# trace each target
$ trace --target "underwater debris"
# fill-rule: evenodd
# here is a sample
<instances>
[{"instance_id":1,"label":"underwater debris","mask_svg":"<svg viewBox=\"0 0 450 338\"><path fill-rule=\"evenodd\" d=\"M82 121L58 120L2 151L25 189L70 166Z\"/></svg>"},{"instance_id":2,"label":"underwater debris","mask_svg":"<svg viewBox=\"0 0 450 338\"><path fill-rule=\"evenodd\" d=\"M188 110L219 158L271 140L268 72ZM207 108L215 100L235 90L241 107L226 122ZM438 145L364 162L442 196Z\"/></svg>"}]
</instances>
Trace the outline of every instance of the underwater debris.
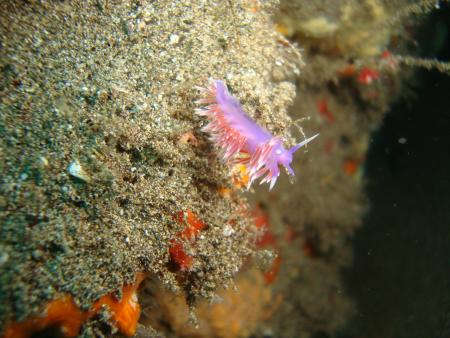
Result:
<instances>
[{"instance_id":1,"label":"underwater debris","mask_svg":"<svg viewBox=\"0 0 450 338\"><path fill-rule=\"evenodd\" d=\"M249 176L248 189L255 180L266 175L259 183L270 183L269 191L274 187L280 173L278 165L283 165L289 174L294 176L294 172L290 166L295 152L318 136L317 134L305 140L288 150L285 149L280 138L272 135L265 129L257 124L254 120L245 113L237 99L230 94L226 85L223 81L211 79L209 88L197 88L204 94L204 98L197 101L201 104L208 104L206 108L196 110L197 115L208 117L209 123L201 129L210 134L210 140L216 144L221 152L221 156L224 160L232 165L239 164L246 166Z\"/></svg>"},{"instance_id":2,"label":"underwater debris","mask_svg":"<svg viewBox=\"0 0 450 338\"><path fill-rule=\"evenodd\" d=\"M413 67L420 67L429 70L435 69L444 74L450 75L450 63L438 60L430 59L422 59L414 57L408 56L403 56L397 55L395 59L401 64Z\"/></svg>"}]
</instances>

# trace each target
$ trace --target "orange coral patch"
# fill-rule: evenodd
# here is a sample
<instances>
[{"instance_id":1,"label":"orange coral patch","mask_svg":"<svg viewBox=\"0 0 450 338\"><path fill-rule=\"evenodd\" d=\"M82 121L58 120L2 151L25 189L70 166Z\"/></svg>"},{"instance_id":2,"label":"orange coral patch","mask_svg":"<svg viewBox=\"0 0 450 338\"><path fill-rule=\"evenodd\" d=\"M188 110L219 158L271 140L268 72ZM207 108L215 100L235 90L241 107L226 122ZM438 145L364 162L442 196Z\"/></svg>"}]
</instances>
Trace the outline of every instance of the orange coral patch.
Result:
<instances>
[{"instance_id":1,"label":"orange coral patch","mask_svg":"<svg viewBox=\"0 0 450 338\"><path fill-rule=\"evenodd\" d=\"M392 53L390 51L386 50L382 52L381 57L383 59L387 59L392 58Z\"/></svg>"},{"instance_id":2,"label":"orange coral patch","mask_svg":"<svg viewBox=\"0 0 450 338\"><path fill-rule=\"evenodd\" d=\"M51 301L46 307L43 315L30 318L22 322L17 323L13 322L7 327L2 338L26 338L31 336L35 333L51 327L60 327L62 334L66 337L73 337L77 336L82 325L86 320L94 316L104 305L108 307L112 315L112 318L119 331L128 336L134 335L140 314L140 307L137 298L137 288L144 278L144 274L139 273L136 278L136 283L132 285L127 285L123 287L121 301L117 300L113 294L109 294L102 297L93 305L92 310L82 312L75 303L71 295L65 295L58 299Z\"/></svg>"},{"instance_id":3,"label":"orange coral patch","mask_svg":"<svg viewBox=\"0 0 450 338\"><path fill-rule=\"evenodd\" d=\"M180 223L185 223L185 228L176 236L179 238L189 240L193 239L198 235L200 231L206 227L205 223L203 223L192 211L188 210L185 212L181 211L175 215L175 220ZM176 264L178 268L182 271L186 271L192 266L193 262L193 257L189 256L185 251L184 247L182 243L174 239L171 241L171 245L169 249L169 253L171 258L171 261Z\"/></svg>"},{"instance_id":4,"label":"orange coral patch","mask_svg":"<svg viewBox=\"0 0 450 338\"><path fill-rule=\"evenodd\" d=\"M219 187L218 190L219 195L224 198L231 198L231 196L232 192L230 188L223 187Z\"/></svg>"},{"instance_id":5,"label":"orange coral patch","mask_svg":"<svg viewBox=\"0 0 450 338\"><path fill-rule=\"evenodd\" d=\"M194 238L205 226L205 224L199 219L197 217L192 211L188 210L187 210L185 214L186 220L185 220L187 224L185 228L181 233L180 236L181 238L190 239Z\"/></svg>"},{"instance_id":6,"label":"orange coral patch","mask_svg":"<svg viewBox=\"0 0 450 338\"><path fill-rule=\"evenodd\" d=\"M193 257L190 256L186 253L182 244L178 242L172 241L172 244L170 248L169 247L169 252L171 259L177 266L181 271L185 271L187 270L192 266L193 262Z\"/></svg>"},{"instance_id":7,"label":"orange coral patch","mask_svg":"<svg viewBox=\"0 0 450 338\"><path fill-rule=\"evenodd\" d=\"M77 335L82 324L85 320L94 314L90 311L82 313L73 301L72 297L68 295L61 298L52 301L45 307L44 315L31 318L19 323L13 323L8 326L4 334L3 338L23 338L30 337L33 333L55 326L59 326L66 337L73 337Z\"/></svg>"},{"instance_id":8,"label":"orange coral patch","mask_svg":"<svg viewBox=\"0 0 450 338\"><path fill-rule=\"evenodd\" d=\"M128 336L132 336L136 333L137 324L140 314L140 307L137 296L137 288L144 278L144 273L139 273L136 278L136 283L131 285L124 286L122 292L122 298L119 300L112 294L105 295L98 301L94 304L93 308L96 313L104 306L107 306L112 314L112 318L119 331Z\"/></svg>"},{"instance_id":9,"label":"orange coral patch","mask_svg":"<svg viewBox=\"0 0 450 338\"><path fill-rule=\"evenodd\" d=\"M275 246L276 242L276 239L274 235L269 231L265 231L261 237L259 237L256 243L257 247Z\"/></svg>"},{"instance_id":10,"label":"orange coral patch","mask_svg":"<svg viewBox=\"0 0 450 338\"><path fill-rule=\"evenodd\" d=\"M374 69L367 67L363 67L360 71L357 78L358 82L364 85L368 85L377 80L381 77L378 71Z\"/></svg>"},{"instance_id":11,"label":"orange coral patch","mask_svg":"<svg viewBox=\"0 0 450 338\"><path fill-rule=\"evenodd\" d=\"M268 215L260 208L262 207L256 206L252 212L254 223L257 228L263 231L262 235L257 239L256 244L259 247L271 246L275 246L276 242L276 239L272 232L269 229L270 225L268 219Z\"/></svg>"},{"instance_id":12,"label":"orange coral patch","mask_svg":"<svg viewBox=\"0 0 450 338\"><path fill-rule=\"evenodd\" d=\"M338 75L343 78L347 78L353 76L356 72L356 66L353 64L348 64L347 66L343 68L338 71Z\"/></svg>"},{"instance_id":13,"label":"orange coral patch","mask_svg":"<svg viewBox=\"0 0 450 338\"><path fill-rule=\"evenodd\" d=\"M257 206L253 209L252 214L255 226L259 229L263 230L265 232L256 240L256 245L261 248L270 246L275 248L277 247L276 238L270 230L269 216L267 214L260 206ZM282 260L280 254L277 254L277 257L273 261L269 269L264 272L264 277L266 284L271 284L275 281L280 269Z\"/></svg>"},{"instance_id":14,"label":"orange coral patch","mask_svg":"<svg viewBox=\"0 0 450 338\"><path fill-rule=\"evenodd\" d=\"M233 167L232 172L232 178L233 184L237 189L241 189L246 187L248 185L249 179L248 171L245 165L241 164L238 164Z\"/></svg>"},{"instance_id":15,"label":"orange coral patch","mask_svg":"<svg viewBox=\"0 0 450 338\"><path fill-rule=\"evenodd\" d=\"M291 227L289 225L285 232L284 238L288 244L292 244L296 236L296 234L295 230Z\"/></svg>"},{"instance_id":16,"label":"orange coral patch","mask_svg":"<svg viewBox=\"0 0 450 338\"><path fill-rule=\"evenodd\" d=\"M272 284L275 280L279 272L281 266L281 262L282 260L280 255L278 255L274 260L271 265L270 269L265 272L264 273L264 277L266 284Z\"/></svg>"},{"instance_id":17,"label":"orange coral patch","mask_svg":"<svg viewBox=\"0 0 450 338\"><path fill-rule=\"evenodd\" d=\"M317 109L322 116L326 118L326 120L330 123L334 122L334 118L333 114L329 111L328 106L327 100L324 98L325 99L318 100L317 103Z\"/></svg>"},{"instance_id":18,"label":"orange coral patch","mask_svg":"<svg viewBox=\"0 0 450 338\"><path fill-rule=\"evenodd\" d=\"M353 176L357 171L359 167L360 163L359 161L355 160L346 160L344 163L344 168L343 168L345 172L346 173L350 176Z\"/></svg>"}]
</instances>

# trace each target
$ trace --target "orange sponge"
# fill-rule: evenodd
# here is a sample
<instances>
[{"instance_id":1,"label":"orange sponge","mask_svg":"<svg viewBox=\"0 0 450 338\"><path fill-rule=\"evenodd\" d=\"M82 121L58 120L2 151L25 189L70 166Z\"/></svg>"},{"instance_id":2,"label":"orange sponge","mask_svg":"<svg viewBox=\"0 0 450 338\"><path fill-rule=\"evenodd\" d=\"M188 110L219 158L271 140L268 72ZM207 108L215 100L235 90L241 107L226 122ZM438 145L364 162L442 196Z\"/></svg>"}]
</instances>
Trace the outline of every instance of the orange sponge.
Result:
<instances>
[{"instance_id":1,"label":"orange sponge","mask_svg":"<svg viewBox=\"0 0 450 338\"><path fill-rule=\"evenodd\" d=\"M3 338L25 338L29 337L34 333L53 326L59 326L66 337L73 337L77 335L83 322L92 315L91 312L81 312L73 301L71 296L66 295L59 299L51 301L46 307L44 312L44 316L38 316L30 318L22 322L17 323L15 322L10 324L7 328L4 334Z\"/></svg>"},{"instance_id":2,"label":"orange sponge","mask_svg":"<svg viewBox=\"0 0 450 338\"><path fill-rule=\"evenodd\" d=\"M135 334L140 313L140 307L137 296L137 288L144 278L144 273L138 273L136 279L136 283L131 285L124 285L122 292L122 297L120 301L112 294L107 294L94 304L93 311L98 312L103 306L107 306L112 315L113 320L120 332L128 336L132 336Z\"/></svg>"},{"instance_id":3,"label":"orange sponge","mask_svg":"<svg viewBox=\"0 0 450 338\"><path fill-rule=\"evenodd\" d=\"M120 332L128 336L134 335L140 314L140 307L137 297L137 288L144 278L144 273L138 273L136 279L136 283L131 285L124 285L122 292L122 298L119 302L113 293L105 295L95 302L91 310L83 312L79 309L70 295L66 295L49 303L44 310L44 315L30 318L22 322L12 322L6 329L2 338L26 338L31 336L32 334L51 327L59 327L65 337L74 337L78 334L81 327L84 322L95 315L104 305L108 308L112 316L113 325L116 325Z\"/></svg>"}]
</instances>

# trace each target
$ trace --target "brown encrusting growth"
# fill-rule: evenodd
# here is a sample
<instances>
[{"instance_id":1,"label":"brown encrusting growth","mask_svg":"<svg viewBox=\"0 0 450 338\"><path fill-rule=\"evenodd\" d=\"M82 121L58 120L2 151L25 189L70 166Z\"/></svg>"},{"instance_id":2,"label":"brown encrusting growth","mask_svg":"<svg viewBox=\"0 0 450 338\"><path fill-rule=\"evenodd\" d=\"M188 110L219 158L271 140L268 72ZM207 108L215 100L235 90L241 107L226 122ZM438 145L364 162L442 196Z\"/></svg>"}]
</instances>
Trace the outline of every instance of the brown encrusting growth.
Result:
<instances>
[{"instance_id":1,"label":"brown encrusting growth","mask_svg":"<svg viewBox=\"0 0 450 338\"><path fill-rule=\"evenodd\" d=\"M144 325L149 325L162 332L173 332L173 336L179 337L230 338L247 337L251 335L263 321L269 319L282 300L280 295L275 295L267 285L260 270L252 269L238 274L234 288L219 289L216 298L211 302L204 300L197 304L193 319L185 298L181 295L173 294L154 281L149 282L142 295L142 301L143 311L141 321Z\"/></svg>"},{"instance_id":2,"label":"brown encrusting growth","mask_svg":"<svg viewBox=\"0 0 450 338\"><path fill-rule=\"evenodd\" d=\"M417 48L413 45L415 30L419 28L417 17L410 17L412 3L432 6L433 1L410 1L358 0L327 1L287 0L281 2L275 19L277 30L293 43L302 47L305 66L297 81L297 96L290 112L293 120L299 120L306 133L319 132L320 136L294 165L297 176L294 186L282 177L271 196L259 191L255 199L263 203L270 218L271 232L275 235L282 260L276 288L284 294L284 301L267 325L274 331L276 337L305 337L340 336L351 318L357 313L357 307L349 297L341 276L341 271L352 263L352 236L361 224L368 205L364 193L365 181L364 177L366 153L370 145L372 132L377 129L392 103L402 95L407 96L413 73L411 68L402 66L400 55L408 55Z\"/></svg>"}]
</instances>

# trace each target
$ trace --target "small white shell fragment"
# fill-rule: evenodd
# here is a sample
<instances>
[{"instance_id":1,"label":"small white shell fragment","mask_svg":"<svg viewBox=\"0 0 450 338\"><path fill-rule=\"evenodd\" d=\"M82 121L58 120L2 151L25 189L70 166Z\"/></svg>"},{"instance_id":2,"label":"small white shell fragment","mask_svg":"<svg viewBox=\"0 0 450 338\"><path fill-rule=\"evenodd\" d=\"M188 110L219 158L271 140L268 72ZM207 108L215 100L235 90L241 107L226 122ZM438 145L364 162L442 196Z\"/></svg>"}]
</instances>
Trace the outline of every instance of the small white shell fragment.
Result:
<instances>
[{"instance_id":1,"label":"small white shell fragment","mask_svg":"<svg viewBox=\"0 0 450 338\"><path fill-rule=\"evenodd\" d=\"M0 255L0 266L6 263L9 259L9 254L5 252L1 252Z\"/></svg>"},{"instance_id":2,"label":"small white shell fragment","mask_svg":"<svg viewBox=\"0 0 450 338\"><path fill-rule=\"evenodd\" d=\"M169 39L169 43L172 45L177 44L179 42L180 38L178 35L174 34L170 35Z\"/></svg>"},{"instance_id":3,"label":"small white shell fragment","mask_svg":"<svg viewBox=\"0 0 450 338\"><path fill-rule=\"evenodd\" d=\"M48 165L48 161L44 156L40 156L39 159L39 164L43 167L47 167Z\"/></svg>"},{"instance_id":4,"label":"small white shell fragment","mask_svg":"<svg viewBox=\"0 0 450 338\"><path fill-rule=\"evenodd\" d=\"M235 231L231 225L230 224L226 224L223 229L223 235L226 237L228 237L235 233Z\"/></svg>"},{"instance_id":5,"label":"small white shell fragment","mask_svg":"<svg viewBox=\"0 0 450 338\"><path fill-rule=\"evenodd\" d=\"M73 160L69 165L67 169L68 173L72 176L86 182L90 182L91 178L90 177L84 170L78 160Z\"/></svg>"}]
</instances>

